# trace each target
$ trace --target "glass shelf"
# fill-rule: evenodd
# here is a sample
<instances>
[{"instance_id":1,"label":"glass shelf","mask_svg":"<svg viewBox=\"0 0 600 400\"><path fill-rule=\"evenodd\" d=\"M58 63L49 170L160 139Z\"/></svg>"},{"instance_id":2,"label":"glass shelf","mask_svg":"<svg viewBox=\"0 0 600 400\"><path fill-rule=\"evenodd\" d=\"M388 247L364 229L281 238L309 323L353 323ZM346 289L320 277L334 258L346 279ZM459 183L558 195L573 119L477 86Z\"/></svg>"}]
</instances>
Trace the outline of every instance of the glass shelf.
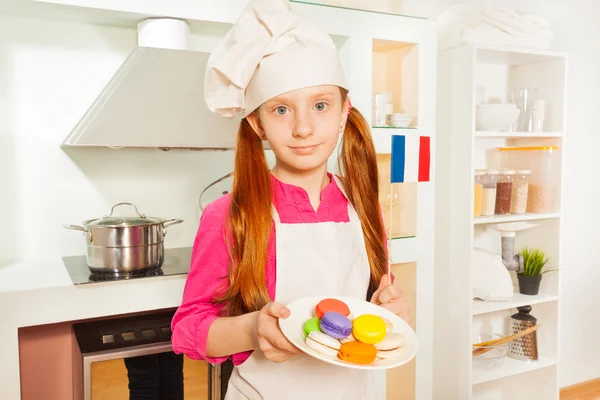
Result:
<instances>
[{"instance_id":1,"label":"glass shelf","mask_svg":"<svg viewBox=\"0 0 600 400\"><path fill-rule=\"evenodd\" d=\"M419 128L417 127L412 126L404 127L384 126L372 126L373 129L396 129L411 130L415 130Z\"/></svg>"},{"instance_id":2,"label":"glass shelf","mask_svg":"<svg viewBox=\"0 0 600 400\"><path fill-rule=\"evenodd\" d=\"M377 0L371 0L368 2L360 2L356 0L315 0L311 1L307 0L290 0L290 2L295 3L314 5L327 7L361 11L373 13L407 17L408 18L412 18L424 20L428 18L417 16L404 14L398 10L398 7L390 6L387 1Z\"/></svg>"}]
</instances>

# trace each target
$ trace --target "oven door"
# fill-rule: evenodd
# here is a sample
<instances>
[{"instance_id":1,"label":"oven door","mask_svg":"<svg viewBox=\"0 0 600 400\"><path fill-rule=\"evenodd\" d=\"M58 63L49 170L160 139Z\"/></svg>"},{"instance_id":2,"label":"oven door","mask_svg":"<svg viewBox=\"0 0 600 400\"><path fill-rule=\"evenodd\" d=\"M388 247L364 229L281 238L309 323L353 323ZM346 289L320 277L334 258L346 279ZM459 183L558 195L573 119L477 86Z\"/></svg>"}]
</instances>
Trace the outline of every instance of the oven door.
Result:
<instances>
[{"instance_id":1,"label":"oven door","mask_svg":"<svg viewBox=\"0 0 600 400\"><path fill-rule=\"evenodd\" d=\"M185 356L173 353L170 338L170 323L173 313L164 313L88 322L74 325L73 329L79 346L83 388L82 399L87 400L136 400L136 398L151 398L175 400L220 400L224 398L227 382L222 382L223 374L228 378L230 374L228 366L218 366L214 367L205 361L193 360Z\"/></svg>"}]
</instances>

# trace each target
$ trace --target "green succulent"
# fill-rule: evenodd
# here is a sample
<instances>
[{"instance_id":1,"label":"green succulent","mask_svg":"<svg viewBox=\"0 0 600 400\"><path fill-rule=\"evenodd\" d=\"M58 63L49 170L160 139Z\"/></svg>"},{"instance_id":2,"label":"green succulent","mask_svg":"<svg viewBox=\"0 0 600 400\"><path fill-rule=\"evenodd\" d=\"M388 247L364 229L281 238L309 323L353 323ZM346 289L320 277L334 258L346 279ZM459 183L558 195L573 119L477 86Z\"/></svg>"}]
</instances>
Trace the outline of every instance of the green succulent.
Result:
<instances>
[{"instance_id":1,"label":"green succulent","mask_svg":"<svg viewBox=\"0 0 600 400\"><path fill-rule=\"evenodd\" d=\"M523 256L524 265L523 270L519 274L526 276L539 276L543 274L553 270L547 270L543 271L544 267L548 263L549 259L546 255L544 251L540 249L528 249L526 248L521 251L521 255Z\"/></svg>"}]
</instances>

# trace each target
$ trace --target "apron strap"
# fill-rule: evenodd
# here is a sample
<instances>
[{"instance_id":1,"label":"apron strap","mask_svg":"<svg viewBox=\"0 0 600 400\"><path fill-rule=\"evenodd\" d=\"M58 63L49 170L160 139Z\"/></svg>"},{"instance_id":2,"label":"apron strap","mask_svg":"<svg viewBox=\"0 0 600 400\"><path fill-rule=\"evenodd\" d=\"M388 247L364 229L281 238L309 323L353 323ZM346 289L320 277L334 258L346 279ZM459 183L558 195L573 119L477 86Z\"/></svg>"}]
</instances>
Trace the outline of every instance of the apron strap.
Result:
<instances>
[{"instance_id":1,"label":"apron strap","mask_svg":"<svg viewBox=\"0 0 600 400\"><path fill-rule=\"evenodd\" d=\"M348 212L349 218L351 222L358 222L360 227L360 221L357 214L355 209L351 203L340 180L338 176L334 174L332 174L334 180L336 184L344 196L348 201Z\"/></svg>"}]
</instances>

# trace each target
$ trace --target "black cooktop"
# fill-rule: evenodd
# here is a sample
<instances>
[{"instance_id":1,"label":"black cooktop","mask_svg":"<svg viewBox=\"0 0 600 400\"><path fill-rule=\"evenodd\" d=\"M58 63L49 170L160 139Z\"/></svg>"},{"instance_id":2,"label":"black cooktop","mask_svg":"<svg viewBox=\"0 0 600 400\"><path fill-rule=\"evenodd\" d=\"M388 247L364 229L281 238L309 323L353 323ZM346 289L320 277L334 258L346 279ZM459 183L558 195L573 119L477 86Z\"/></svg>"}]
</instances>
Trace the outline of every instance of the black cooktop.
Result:
<instances>
[{"instance_id":1,"label":"black cooktop","mask_svg":"<svg viewBox=\"0 0 600 400\"><path fill-rule=\"evenodd\" d=\"M110 273L92 273L89 269L87 265L85 256L75 256L63 257L63 261L74 285L123 280L149 278L163 276L169 276L187 274L189 271L192 247L179 248L165 249L164 263L161 267L146 271L129 274L125 273L116 274Z\"/></svg>"}]
</instances>

